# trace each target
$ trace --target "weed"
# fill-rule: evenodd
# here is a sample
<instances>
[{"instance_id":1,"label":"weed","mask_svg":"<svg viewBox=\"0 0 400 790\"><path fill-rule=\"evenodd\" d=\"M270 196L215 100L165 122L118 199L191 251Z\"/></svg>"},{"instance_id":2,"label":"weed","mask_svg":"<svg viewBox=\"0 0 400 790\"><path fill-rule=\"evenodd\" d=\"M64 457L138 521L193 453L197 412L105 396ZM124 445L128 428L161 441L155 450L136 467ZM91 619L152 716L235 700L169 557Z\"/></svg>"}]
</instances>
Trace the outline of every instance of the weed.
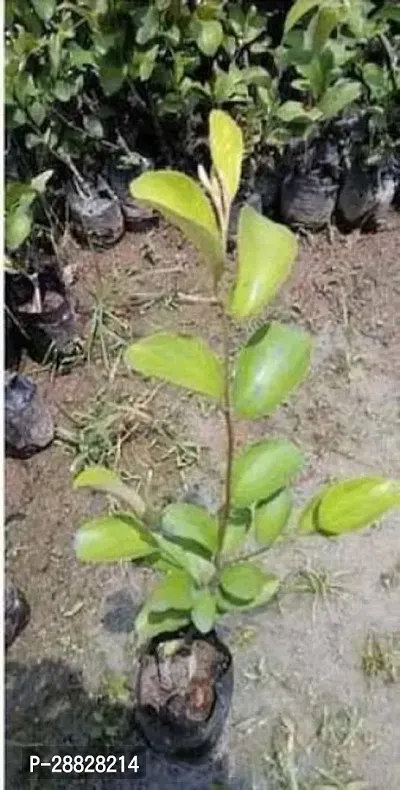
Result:
<instances>
[{"instance_id":1,"label":"weed","mask_svg":"<svg viewBox=\"0 0 400 790\"><path fill-rule=\"evenodd\" d=\"M255 664L252 672L244 672L244 677L251 682L255 683L259 683L265 680L267 674L265 657L261 656Z\"/></svg>"},{"instance_id":2,"label":"weed","mask_svg":"<svg viewBox=\"0 0 400 790\"><path fill-rule=\"evenodd\" d=\"M126 704L128 703L131 696L131 689L126 677L118 673L114 673L108 672L103 676L101 686L103 695L108 699L111 704L115 703Z\"/></svg>"},{"instance_id":3,"label":"weed","mask_svg":"<svg viewBox=\"0 0 400 790\"><path fill-rule=\"evenodd\" d=\"M398 587L400 584L400 559L398 559L394 566L390 571L382 573L380 576L380 582L383 588L389 590Z\"/></svg>"},{"instance_id":4,"label":"weed","mask_svg":"<svg viewBox=\"0 0 400 790\"><path fill-rule=\"evenodd\" d=\"M289 580L285 591L289 593L305 593L314 595L312 614L313 623L315 623L317 609L319 602L323 602L331 615L329 600L330 597L340 594L347 594L349 592L340 580L345 574L341 572L333 573L325 569L315 569L306 567L295 574L294 578Z\"/></svg>"},{"instance_id":5,"label":"weed","mask_svg":"<svg viewBox=\"0 0 400 790\"><path fill-rule=\"evenodd\" d=\"M85 355L89 366L99 353L110 383L115 379L116 373L119 366L126 343L132 336L128 322L118 317L108 305L104 296L97 293L94 297L94 301L85 351Z\"/></svg>"},{"instance_id":6,"label":"weed","mask_svg":"<svg viewBox=\"0 0 400 790\"><path fill-rule=\"evenodd\" d=\"M322 743L329 749L330 754L333 754L337 758L347 748L352 746L357 736L362 733L363 721L358 711L349 706L330 713L325 705L323 712L321 721L317 729L317 736Z\"/></svg>"},{"instance_id":7,"label":"weed","mask_svg":"<svg viewBox=\"0 0 400 790\"><path fill-rule=\"evenodd\" d=\"M57 439L69 447L75 456L71 469L73 473L77 473L87 465L101 464L110 468L118 468L120 463L122 446L131 438L141 423L151 423L151 417L140 400L134 401L130 398L123 404L117 404L112 398L108 397L106 390L100 390L95 397L89 404L86 412L76 412L71 415L61 411L73 426L69 429L58 426L57 433Z\"/></svg>"},{"instance_id":8,"label":"weed","mask_svg":"<svg viewBox=\"0 0 400 790\"><path fill-rule=\"evenodd\" d=\"M273 734L271 742L271 754L264 757L267 768L267 775L273 786L280 790L299 790L301 788L297 763L296 745L295 738L295 726L292 720L286 716L282 716L280 721Z\"/></svg>"},{"instance_id":9,"label":"weed","mask_svg":"<svg viewBox=\"0 0 400 790\"><path fill-rule=\"evenodd\" d=\"M257 629L253 627L243 626L245 627L238 628L236 633L233 637L233 643L237 648L241 649L241 648L245 649L257 639Z\"/></svg>"},{"instance_id":10,"label":"weed","mask_svg":"<svg viewBox=\"0 0 400 790\"><path fill-rule=\"evenodd\" d=\"M362 653L362 662L361 660L362 671L369 680L380 677L385 683L393 683L397 681L399 677L400 665L400 633L390 634L377 634L369 631L365 640Z\"/></svg>"},{"instance_id":11,"label":"weed","mask_svg":"<svg viewBox=\"0 0 400 790\"><path fill-rule=\"evenodd\" d=\"M324 781L313 786L312 790L368 790L368 785L362 780L343 781L326 773L325 771L319 771L321 777Z\"/></svg>"}]
</instances>

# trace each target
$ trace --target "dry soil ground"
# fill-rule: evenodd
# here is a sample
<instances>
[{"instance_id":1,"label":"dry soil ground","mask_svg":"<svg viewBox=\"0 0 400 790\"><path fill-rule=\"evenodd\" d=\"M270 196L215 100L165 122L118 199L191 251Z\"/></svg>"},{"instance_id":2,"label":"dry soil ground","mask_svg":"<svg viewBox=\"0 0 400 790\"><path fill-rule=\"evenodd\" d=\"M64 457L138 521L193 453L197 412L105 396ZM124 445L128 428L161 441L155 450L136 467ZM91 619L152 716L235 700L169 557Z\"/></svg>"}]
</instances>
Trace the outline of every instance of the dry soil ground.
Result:
<instances>
[{"instance_id":1,"label":"dry soil ground","mask_svg":"<svg viewBox=\"0 0 400 790\"><path fill-rule=\"evenodd\" d=\"M223 427L218 415L200 400L136 377L124 370L120 352L128 339L162 327L199 331L218 349L221 335L214 307L204 302L182 303L176 292L208 294L208 279L195 256L170 229L162 228L143 235L127 235L115 249L101 253L73 251L82 330L88 338L95 313L103 329L92 342L90 361L62 376L38 369L34 374L64 433L64 439L32 460L6 463L7 558L17 582L26 593L32 609L31 623L7 655L7 790L42 788L154 788L175 786L205 788L227 769L225 764L188 767L164 763L148 754L147 779L141 784L136 776L51 776L48 769L29 774L29 754L81 753L142 749L131 722L130 703L135 673L133 620L152 575L126 566L81 566L73 556L73 535L80 520L103 509L102 497L73 493L71 464L106 453L140 485L149 484L156 500L177 496L182 487L198 486L201 496L212 502L217 495L224 445ZM298 790L324 784L344 788L349 778L365 780L368 790L400 790L400 518L394 513L368 531L333 542L314 537L278 545L266 558L265 565L288 579L297 593L287 594L265 611L225 625L227 640L234 652L236 677L229 751L231 776L251 779L253 789ZM303 446L308 463L297 488L298 504L329 477L379 472L400 475L399 383L400 379L400 221L396 217L393 230L346 240L339 237L332 246L321 239L302 247L295 273L272 310L273 315L305 324L315 335L316 351L310 379L272 419L238 426L237 444L268 434L287 434Z\"/></svg>"}]
</instances>

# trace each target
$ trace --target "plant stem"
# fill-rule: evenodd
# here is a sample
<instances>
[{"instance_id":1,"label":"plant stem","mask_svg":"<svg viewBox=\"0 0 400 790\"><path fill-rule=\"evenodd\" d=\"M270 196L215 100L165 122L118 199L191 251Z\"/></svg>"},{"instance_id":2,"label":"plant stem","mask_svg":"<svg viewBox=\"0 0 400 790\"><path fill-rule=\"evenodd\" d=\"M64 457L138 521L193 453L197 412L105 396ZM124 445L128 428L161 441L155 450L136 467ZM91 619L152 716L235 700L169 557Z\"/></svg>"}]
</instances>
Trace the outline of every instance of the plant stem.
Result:
<instances>
[{"instance_id":1,"label":"plant stem","mask_svg":"<svg viewBox=\"0 0 400 790\"><path fill-rule=\"evenodd\" d=\"M224 394L223 411L226 429L226 439L227 437L226 454L225 493L223 510L220 519L218 538L218 546L215 561L218 568L221 564L221 555L223 547L231 509L232 489L232 471L234 451L234 431L231 407L230 380L229 345L229 328L228 321L222 301L219 302L220 306L222 318L223 342L224 376Z\"/></svg>"}]
</instances>

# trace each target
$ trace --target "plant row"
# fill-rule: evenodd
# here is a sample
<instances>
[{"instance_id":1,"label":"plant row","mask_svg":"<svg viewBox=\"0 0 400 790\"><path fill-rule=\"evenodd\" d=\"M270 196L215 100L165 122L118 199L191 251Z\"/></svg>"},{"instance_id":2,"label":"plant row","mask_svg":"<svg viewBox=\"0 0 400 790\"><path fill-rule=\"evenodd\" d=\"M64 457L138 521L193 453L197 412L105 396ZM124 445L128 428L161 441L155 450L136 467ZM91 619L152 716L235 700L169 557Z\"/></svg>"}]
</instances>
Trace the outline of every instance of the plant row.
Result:
<instances>
[{"instance_id":1,"label":"plant row","mask_svg":"<svg viewBox=\"0 0 400 790\"><path fill-rule=\"evenodd\" d=\"M263 156L280 163L290 141L323 137L332 121L348 113L367 116L367 127L362 140L362 158L395 152L397 146L400 75L398 58L400 22L400 10L393 2L297 0L286 14L262 3L168 0L152 0L134 4L125 0L80 0L60 3L55 0L12 0L6 6L6 112L7 134L6 244L9 255L25 263L27 242L33 237L36 245L55 242L65 226L69 209L68 192L70 183L84 202L111 162L119 170L137 166L138 152L154 160L156 164L193 170L204 154L201 143L206 144L206 118L212 107L227 108L243 128L247 164L254 169Z\"/></svg>"}]
</instances>

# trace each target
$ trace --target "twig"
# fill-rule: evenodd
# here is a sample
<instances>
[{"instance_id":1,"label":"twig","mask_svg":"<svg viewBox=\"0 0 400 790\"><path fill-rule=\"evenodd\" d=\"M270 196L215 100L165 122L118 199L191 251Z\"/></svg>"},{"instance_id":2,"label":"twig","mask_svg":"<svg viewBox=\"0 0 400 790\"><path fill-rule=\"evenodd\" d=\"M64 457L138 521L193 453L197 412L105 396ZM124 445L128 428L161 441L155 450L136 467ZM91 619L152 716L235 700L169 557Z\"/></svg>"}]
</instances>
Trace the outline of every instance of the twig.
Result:
<instances>
[{"instance_id":1,"label":"twig","mask_svg":"<svg viewBox=\"0 0 400 790\"><path fill-rule=\"evenodd\" d=\"M215 297L210 297L194 294L187 294L179 291L173 294L174 298L183 303L192 304L211 304L215 305L219 303L219 300ZM131 298L134 302L147 301L155 301L164 299L167 295L162 292L136 292Z\"/></svg>"},{"instance_id":2,"label":"twig","mask_svg":"<svg viewBox=\"0 0 400 790\"><path fill-rule=\"evenodd\" d=\"M224 564L226 565L235 564L238 562L246 562L254 559L261 556L271 550L271 546L266 546L268 547L263 547L258 549L239 557L234 560L230 560Z\"/></svg>"},{"instance_id":3,"label":"twig","mask_svg":"<svg viewBox=\"0 0 400 790\"><path fill-rule=\"evenodd\" d=\"M177 266L175 267L167 267L157 268L155 267L151 270L142 270L134 274L133 277L145 277L149 275L168 274L178 273L182 273L185 269L181 266Z\"/></svg>"}]
</instances>

